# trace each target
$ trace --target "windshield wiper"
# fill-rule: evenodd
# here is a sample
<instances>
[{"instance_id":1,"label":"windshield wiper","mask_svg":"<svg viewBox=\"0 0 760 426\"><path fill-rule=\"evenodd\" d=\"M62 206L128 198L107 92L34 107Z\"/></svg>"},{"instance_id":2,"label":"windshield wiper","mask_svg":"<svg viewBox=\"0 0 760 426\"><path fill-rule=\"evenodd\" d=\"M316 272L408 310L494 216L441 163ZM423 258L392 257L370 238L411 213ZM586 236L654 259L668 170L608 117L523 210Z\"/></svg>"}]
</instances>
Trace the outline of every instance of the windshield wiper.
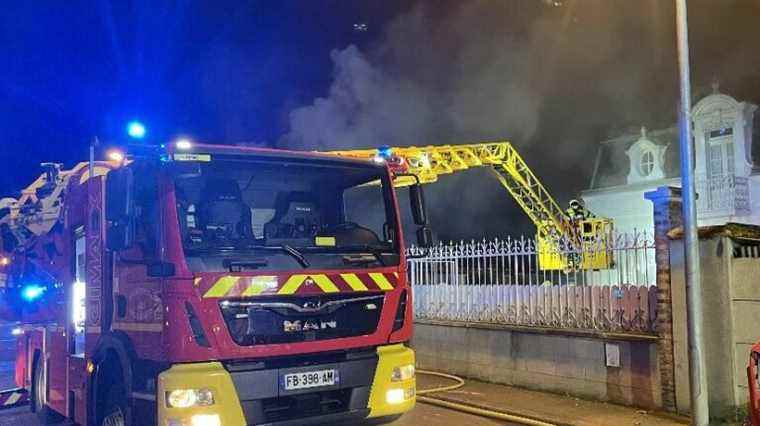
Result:
<instances>
[{"instance_id":1,"label":"windshield wiper","mask_svg":"<svg viewBox=\"0 0 760 426\"><path fill-rule=\"evenodd\" d=\"M253 247L256 248L260 248L276 250L280 250L294 258L303 268L307 268L311 265L309 262L301 252L291 246L283 244L278 246L265 246Z\"/></svg>"},{"instance_id":2,"label":"windshield wiper","mask_svg":"<svg viewBox=\"0 0 760 426\"><path fill-rule=\"evenodd\" d=\"M304 268L307 268L311 265L301 252L291 246L283 244L284 245L274 245L270 246L264 245L251 245L240 247L201 248L191 249L186 249L186 253L199 254L218 254L241 253L248 251L264 250L281 251L291 256ZM254 260L250 262L244 261L238 262L233 266L247 266L251 267L266 266L254 264L259 260Z\"/></svg>"}]
</instances>

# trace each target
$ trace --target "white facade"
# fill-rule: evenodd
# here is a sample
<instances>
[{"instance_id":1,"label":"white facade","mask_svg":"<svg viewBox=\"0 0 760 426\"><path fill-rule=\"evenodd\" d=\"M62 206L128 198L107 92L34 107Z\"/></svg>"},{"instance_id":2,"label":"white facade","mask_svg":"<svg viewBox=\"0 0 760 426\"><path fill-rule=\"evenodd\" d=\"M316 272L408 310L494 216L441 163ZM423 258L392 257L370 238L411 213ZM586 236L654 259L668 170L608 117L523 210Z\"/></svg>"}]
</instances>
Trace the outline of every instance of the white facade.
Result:
<instances>
[{"instance_id":1,"label":"white facade","mask_svg":"<svg viewBox=\"0 0 760 426\"><path fill-rule=\"evenodd\" d=\"M698 196L698 222L700 226L724 224L730 222L760 225L760 174L754 173L751 155L753 118L757 105L737 101L731 97L716 91L698 102L692 109L695 149L695 171ZM611 148L623 149L629 164L618 164L629 169L624 182L611 185L596 185L582 193L582 197L590 211L597 215L613 219L618 232L629 232L634 230L653 230L652 203L644 199L644 193L664 185L680 186L678 164L666 164L665 155L669 150L678 150L677 132L674 128L651 132L643 128L639 137L624 136L601 143ZM669 154L677 156L677 151ZM595 175L594 180L601 178Z\"/></svg>"}]
</instances>

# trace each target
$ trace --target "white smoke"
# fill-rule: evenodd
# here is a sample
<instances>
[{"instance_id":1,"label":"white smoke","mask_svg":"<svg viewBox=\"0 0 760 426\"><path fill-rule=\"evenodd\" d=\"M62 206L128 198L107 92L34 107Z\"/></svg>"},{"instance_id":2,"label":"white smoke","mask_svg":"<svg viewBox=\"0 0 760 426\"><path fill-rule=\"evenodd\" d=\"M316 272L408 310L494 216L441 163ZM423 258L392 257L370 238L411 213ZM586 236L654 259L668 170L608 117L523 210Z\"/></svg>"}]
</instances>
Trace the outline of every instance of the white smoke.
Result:
<instances>
[{"instance_id":1,"label":"white smoke","mask_svg":"<svg viewBox=\"0 0 760 426\"><path fill-rule=\"evenodd\" d=\"M497 2L486 0L424 2L389 23L375 44L362 50L353 45L332 52L333 80L326 95L291 111L289 131L278 141L280 146L297 149L352 149L391 146L458 144L509 139L562 204L586 186L592 168L598 129L618 120L621 109L635 118L641 109L633 105L649 106L652 102L640 96L646 73L637 73L629 45L635 44L628 30L628 15L608 12L612 6L605 0L594 0L591 8L586 2ZM443 240L530 232L532 227L512 199L486 169L442 177L439 184L427 186L431 222Z\"/></svg>"},{"instance_id":2,"label":"white smoke","mask_svg":"<svg viewBox=\"0 0 760 426\"><path fill-rule=\"evenodd\" d=\"M529 88L530 76L523 43L518 43L503 25L502 19L495 17L490 2L469 2L443 17L431 17L431 12L439 12L422 6L396 19L387 27L380 43L365 53L353 45L332 52L334 79L326 97L318 98L311 104L293 110L290 115L290 131L281 139L281 145L303 149L325 149L375 147L381 145L416 145L471 142L479 140L511 138L519 143L530 138L535 130L542 96Z\"/></svg>"}]
</instances>

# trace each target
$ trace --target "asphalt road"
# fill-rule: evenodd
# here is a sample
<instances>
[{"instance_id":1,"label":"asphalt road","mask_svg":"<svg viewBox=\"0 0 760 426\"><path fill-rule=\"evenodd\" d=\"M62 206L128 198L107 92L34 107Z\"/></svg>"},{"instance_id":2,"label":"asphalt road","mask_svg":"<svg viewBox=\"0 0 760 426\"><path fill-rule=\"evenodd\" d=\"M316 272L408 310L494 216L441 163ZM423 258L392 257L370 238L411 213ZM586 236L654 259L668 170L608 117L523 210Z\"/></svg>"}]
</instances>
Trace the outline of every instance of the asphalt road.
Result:
<instances>
[{"instance_id":1,"label":"asphalt road","mask_svg":"<svg viewBox=\"0 0 760 426\"><path fill-rule=\"evenodd\" d=\"M424 404L418 404L412 412L408 413L400 419L391 424L394 426L417 426L421 425L430 426L469 425L482 426L509 425L509 423L499 422L446 409ZM33 426L40 425L35 415L29 412L28 407L20 407L0 412L0 426Z\"/></svg>"},{"instance_id":2,"label":"asphalt road","mask_svg":"<svg viewBox=\"0 0 760 426\"><path fill-rule=\"evenodd\" d=\"M394 426L415 426L424 425L428 426L469 425L481 426L502 425L508 424L462 413L447 409L419 403L414 410L393 423ZM6 389L14 387L13 380L13 360L15 356L15 338L10 334L14 324L0 323L0 389ZM30 426L41 425L34 414L30 413L29 408L25 406L11 409L0 410L0 426ZM61 426L67 424L62 422Z\"/></svg>"}]
</instances>

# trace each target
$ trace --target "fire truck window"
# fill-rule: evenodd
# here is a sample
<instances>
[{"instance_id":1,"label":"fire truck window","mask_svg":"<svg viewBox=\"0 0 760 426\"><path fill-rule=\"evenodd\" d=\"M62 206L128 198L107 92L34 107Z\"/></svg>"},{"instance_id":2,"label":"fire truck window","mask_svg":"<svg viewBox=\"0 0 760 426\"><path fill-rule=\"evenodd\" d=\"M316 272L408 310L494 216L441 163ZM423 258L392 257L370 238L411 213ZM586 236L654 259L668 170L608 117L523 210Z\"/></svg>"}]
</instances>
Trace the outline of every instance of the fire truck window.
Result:
<instances>
[{"instance_id":1,"label":"fire truck window","mask_svg":"<svg viewBox=\"0 0 760 426\"><path fill-rule=\"evenodd\" d=\"M86 247L84 229L80 227L75 232L75 243L73 260L74 264L75 280L72 284L71 295L71 308L73 335L73 341L71 347L73 356L84 356L85 328L86 313L85 308L86 289L85 260Z\"/></svg>"},{"instance_id":2,"label":"fire truck window","mask_svg":"<svg viewBox=\"0 0 760 426\"><path fill-rule=\"evenodd\" d=\"M134 174L136 178L135 185L136 229L136 241L140 246L144 256L149 259L157 256L157 244L160 230L159 225L160 223L157 199L158 195L157 190L157 181L155 173L150 169L141 169L137 168Z\"/></svg>"},{"instance_id":3,"label":"fire truck window","mask_svg":"<svg viewBox=\"0 0 760 426\"><path fill-rule=\"evenodd\" d=\"M175 170L175 192L178 208L178 222L189 267L193 270L216 271L225 269L223 261L253 258L265 264L250 267L259 270L278 270L304 267L295 256L277 248L285 246L296 249L312 267L344 268L348 261L357 266L375 267L378 262L389 265L397 261L397 245L390 232L382 232L396 222L395 211L392 207L390 183L383 169L370 166L348 166L344 164L313 164L264 159L252 161L214 161L199 165L190 172L185 168ZM379 260L377 252L391 257Z\"/></svg>"},{"instance_id":4,"label":"fire truck window","mask_svg":"<svg viewBox=\"0 0 760 426\"><path fill-rule=\"evenodd\" d=\"M384 208L385 204L382 188L381 186L372 185L370 186L356 186L345 189L343 193L343 202L345 223L354 225L347 225L354 230L347 236L352 240L349 244L371 244L380 242L380 236L384 236L383 229L387 216Z\"/></svg>"}]
</instances>

